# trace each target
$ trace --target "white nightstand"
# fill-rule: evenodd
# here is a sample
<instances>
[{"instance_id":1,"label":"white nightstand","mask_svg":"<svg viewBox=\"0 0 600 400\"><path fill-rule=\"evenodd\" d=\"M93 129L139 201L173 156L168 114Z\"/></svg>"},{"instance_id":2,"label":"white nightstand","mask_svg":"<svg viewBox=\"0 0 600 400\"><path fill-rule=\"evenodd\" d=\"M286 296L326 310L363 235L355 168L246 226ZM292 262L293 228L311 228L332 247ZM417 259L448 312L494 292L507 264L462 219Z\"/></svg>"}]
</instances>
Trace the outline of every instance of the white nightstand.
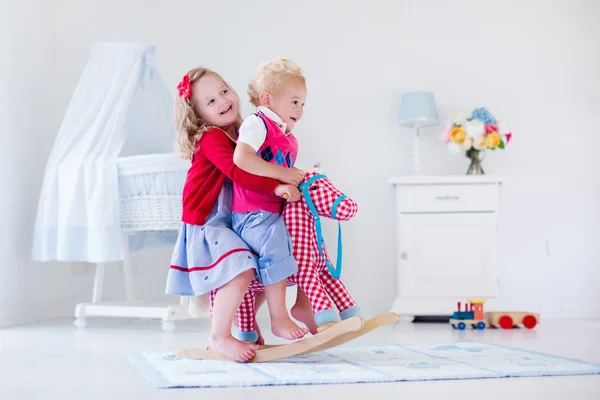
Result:
<instances>
[{"instance_id":1,"label":"white nightstand","mask_svg":"<svg viewBox=\"0 0 600 400\"><path fill-rule=\"evenodd\" d=\"M500 189L503 178L485 175L481 176L412 176L391 178L389 182L396 186L397 260L397 294L391 310L406 320L415 316L444 315L451 314L457 302L472 298L496 298L498 291L500 194Z\"/></svg>"}]
</instances>

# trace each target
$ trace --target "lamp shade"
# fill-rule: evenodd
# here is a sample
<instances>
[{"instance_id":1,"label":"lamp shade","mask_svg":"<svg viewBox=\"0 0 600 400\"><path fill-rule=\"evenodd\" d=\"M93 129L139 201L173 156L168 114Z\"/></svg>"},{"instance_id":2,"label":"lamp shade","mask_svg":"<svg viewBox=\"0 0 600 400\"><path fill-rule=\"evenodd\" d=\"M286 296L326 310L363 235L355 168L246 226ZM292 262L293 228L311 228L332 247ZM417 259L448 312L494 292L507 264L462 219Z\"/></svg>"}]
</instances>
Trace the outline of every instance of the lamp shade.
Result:
<instances>
[{"instance_id":1,"label":"lamp shade","mask_svg":"<svg viewBox=\"0 0 600 400\"><path fill-rule=\"evenodd\" d=\"M439 123L434 95L429 92L411 92L403 94L399 115L398 122L403 125L412 126L431 126Z\"/></svg>"}]
</instances>

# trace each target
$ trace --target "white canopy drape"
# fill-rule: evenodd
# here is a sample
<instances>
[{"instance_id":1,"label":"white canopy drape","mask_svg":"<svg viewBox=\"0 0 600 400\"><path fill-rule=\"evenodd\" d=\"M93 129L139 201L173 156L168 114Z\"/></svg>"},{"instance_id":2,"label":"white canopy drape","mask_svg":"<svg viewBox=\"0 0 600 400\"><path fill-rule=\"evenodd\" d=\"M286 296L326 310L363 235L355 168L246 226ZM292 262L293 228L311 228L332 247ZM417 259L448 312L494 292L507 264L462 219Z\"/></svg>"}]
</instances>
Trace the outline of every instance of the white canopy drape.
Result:
<instances>
[{"instance_id":1,"label":"white canopy drape","mask_svg":"<svg viewBox=\"0 0 600 400\"><path fill-rule=\"evenodd\" d=\"M37 214L32 252L33 259L40 261L70 261L109 262L123 259L122 236L119 221L119 201L116 159L121 156L172 152L175 135L173 116L173 98L152 62L153 46L134 43L97 43L92 46L91 55L70 102L47 163Z\"/></svg>"}]
</instances>

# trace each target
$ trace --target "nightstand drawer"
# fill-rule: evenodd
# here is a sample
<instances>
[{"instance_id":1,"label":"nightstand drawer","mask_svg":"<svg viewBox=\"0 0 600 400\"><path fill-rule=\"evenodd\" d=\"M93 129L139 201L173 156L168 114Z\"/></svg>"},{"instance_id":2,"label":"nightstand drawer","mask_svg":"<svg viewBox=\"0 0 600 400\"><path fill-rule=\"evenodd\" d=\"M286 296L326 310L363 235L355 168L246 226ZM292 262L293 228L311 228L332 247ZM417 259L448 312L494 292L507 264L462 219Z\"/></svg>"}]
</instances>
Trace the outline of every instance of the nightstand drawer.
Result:
<instances>
[{"instance_id":1,"label":"nightstand drawer","mask_svg":"<svg viewBox=\"0 0 600 400\"><path fill-rule=\"evenodd\" d=\"M449 184L445 185L407 185L397 186L397 214L408 213L449 212L494 212L498 210L498 205L499 187L495 184Z\"/></svg>"}]
</instances>

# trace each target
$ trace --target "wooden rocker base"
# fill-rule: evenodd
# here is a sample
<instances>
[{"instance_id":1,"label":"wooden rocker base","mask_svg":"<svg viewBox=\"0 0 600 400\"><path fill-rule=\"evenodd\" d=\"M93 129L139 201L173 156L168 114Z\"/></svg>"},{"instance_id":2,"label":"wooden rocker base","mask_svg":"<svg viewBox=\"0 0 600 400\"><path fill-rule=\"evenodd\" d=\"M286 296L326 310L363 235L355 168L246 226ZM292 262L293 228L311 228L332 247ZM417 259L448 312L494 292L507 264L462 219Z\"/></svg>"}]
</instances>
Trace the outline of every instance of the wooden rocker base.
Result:
<instances>
[{"instance_id":1,"label":"wooden rocker base","mask_svg":"<svg viewBox=\"0 0 600 400\"><path fill-rule=\"evenodd\" d=\"M307 354L324 350L344 344L366 334L373 330L385 325L390 325L396 323L399 317L393 312L386 312L365 321L363 327L357 331L345 333L335 337L322 345L312 348L308 351L296 355L300 355ZM262 348L271 348L285 346L285 344L280 344L278 345L266 345L260 347Z\"/></svg>"},{"instance_id":2,"label":"wooden rocker base","mask_svg":"<svg viewBox=\"0 0 600 400\"><path fill-rule=\"evenodd\" d=\"M288 344L276 345L265 345L255 352L255 356L248 362L268 362L298 355L302 355L324 350L341 345L365 334L381 326L395 323L397 320L397 315L392 312L387 312L379 315L366 321L360 317L353 317L340 322L329 328L312 336L307 337ZM206 360L221 360L230 361L230 360L208 349L186 348L177 350L176 356L180 358L190 358Z\"/></svg>"}]
</instances>

